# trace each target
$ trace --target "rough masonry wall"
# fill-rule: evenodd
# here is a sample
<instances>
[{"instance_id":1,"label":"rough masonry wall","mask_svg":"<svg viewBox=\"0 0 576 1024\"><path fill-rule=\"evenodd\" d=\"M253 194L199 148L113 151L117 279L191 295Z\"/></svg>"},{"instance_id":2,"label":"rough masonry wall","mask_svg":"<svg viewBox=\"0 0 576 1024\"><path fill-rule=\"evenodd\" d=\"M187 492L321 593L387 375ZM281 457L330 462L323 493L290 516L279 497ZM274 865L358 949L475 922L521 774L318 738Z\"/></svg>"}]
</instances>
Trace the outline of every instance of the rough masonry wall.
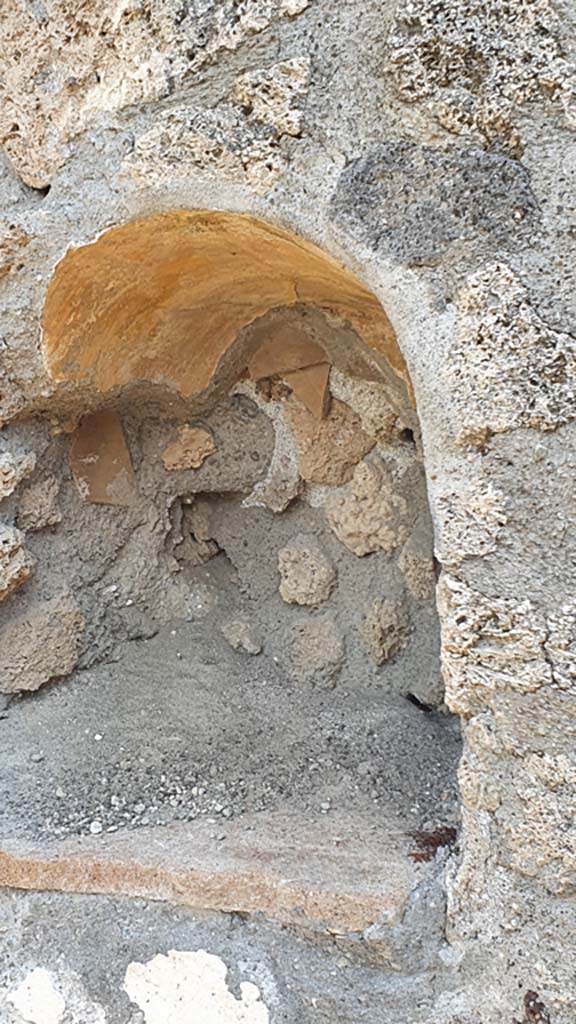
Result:
<instances>
[{"instance_id":1,"label":"rough masonry wall","mask_svg":"<svg viewBox=\"0 0 576 1024\"><path fill-rule=\"evenodd\" d=\"M575 174L573 131L574 9L560 0L375 2L335 4L326 0L85 4L79 13L65 3L21 4L14 0L2 10L3 60L2 132L6 160L2 172L2 417L7 421L45 400L52 388L42 363L40 321L50 273L67 250L130 218L178 206L237 210L256 214L314 241L355 270L380 298L397 332L415 387L441 572L439 599L449 705L463 718L466 749L460 772L464 820L461 858L450 869L448 932L453 980L436 1002L437 1024L572 1023L576 1010L573 964L575 851L573 826L576 610L570 597L573 578L574 380L573 230L569 217ZM5 540L17 576L29 571L16 534Z\"/></svg>"}]
</instances>

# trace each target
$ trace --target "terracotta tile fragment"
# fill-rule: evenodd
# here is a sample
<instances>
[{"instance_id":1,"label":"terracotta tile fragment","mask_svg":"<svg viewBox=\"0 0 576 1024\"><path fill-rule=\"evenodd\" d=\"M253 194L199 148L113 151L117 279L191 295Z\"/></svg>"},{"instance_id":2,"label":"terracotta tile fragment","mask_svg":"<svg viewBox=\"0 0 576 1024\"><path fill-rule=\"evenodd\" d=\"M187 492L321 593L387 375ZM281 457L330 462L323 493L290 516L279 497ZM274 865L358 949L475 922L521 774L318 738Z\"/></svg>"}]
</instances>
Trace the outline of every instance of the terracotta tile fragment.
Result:
<instances>
[{"instance_id":1,"label":"terracotta tile fragment","mask_svg":"<svg viewBox=\"0 0 576 1024\"><path fill-rule=\"evenodd\" d=\"M178 431L177 439L165 449L162 455L162 460L166 469L170 471L193 469L199 468L208 457L216 452L217 448L212 435L207 431L201 428L184 425Z\"/></svg>"},{"instance_id":2,"label":"terracotta tile fragment","mask_svg":"<svg viewBox=\"0 0 576 1024\"><path fill-rule=\"evenodd\" d=\"M296 396L313 416L317 419L322 419L327 415L330 402L330 396L328 385L331 367L329 363L326 362L283 374L284 379L290 386Z\"/></svg>"},{"instance_id":3,"label":"terracotta tile fragment","mask_svg":"<svg viewBox=\"0 0 576 1024\"><path fill-rule=\"evenodd\" d=\"M285 373L326 362L326 354L320 346L312 342L309 337L304 331L300 331L293 325L287 325L274 331L273 335L260 347L250 360L248 366L250 377L254 380Z\"/></svg>"},{"instance_id":4,"label":"terracotta tile fragment","mask_svg":"<svg viewBox=\"0 0 576 1024\"><path fill-rule=\"evenodd\" d=\"M125 506L132 504L136 496L136 484L133 469L120 418L115 412L104 410L85 417L74 435L70 452L70 464L74 478L82 496L90 502L110 505Z\"/></svg>"},{"instance_id":5,"label":"terracotta tile fragment","mask_svg":"<svg viewBox=\"0 0 576 1024\"><path fill-rule=\"evenodd\" d=\"M431 870L408 857L413 843L395 820L381 826L366 828L366 818L334 814L329 822L311 816L279 813L251 816L219 826L226 840L215 844L211 824L201 821L162 828L147 828L97 836L75 836L56 842L5 839L0 849L0 885L9 888L132 896L171 901L196 909L262 914L272 920L338 933L359 932L385 917L400 920L415 887Z\"/></svg>"}]
</instances>

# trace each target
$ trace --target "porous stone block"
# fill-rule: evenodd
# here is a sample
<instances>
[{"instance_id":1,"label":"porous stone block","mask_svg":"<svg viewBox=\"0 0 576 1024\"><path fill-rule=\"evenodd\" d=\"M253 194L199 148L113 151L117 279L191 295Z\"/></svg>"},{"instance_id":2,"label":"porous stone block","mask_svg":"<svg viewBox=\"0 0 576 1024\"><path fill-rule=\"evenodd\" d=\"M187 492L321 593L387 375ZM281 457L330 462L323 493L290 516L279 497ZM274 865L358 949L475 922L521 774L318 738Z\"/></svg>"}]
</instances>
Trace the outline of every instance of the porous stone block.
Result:
<instances>
[{"instance_id":1,"label":"porous stone block","mask_svg":"<svg viewBox=\"0 0 576 1024\"><path fill-rule=\"evenodd\" d=\"M326 516L329 524L340 541L354 554L361 556L380 550L391 552L406 538L407 528L404 522L407 511L406 501L397 490L390 473L381 462L374 460L359 464L354 471L353 479L345 490L330 497L326 504Z\"/></svg>"},{"instance_id":2,"label":"porous stone block","mask_svg":"<svg viewBox=\"0 0 576 1024\"><path fill-rule=\"evenodd\" d=\"M36 462L36 458L33 452L26 455L19 457L13 455L9 452L0 453L0 501L13 493L23 479L27 477L34 469Z\"/></svg>"},{"instance_id":3,"label":"porous stone block","mask_svg":"<svg viewBox=\"0 0 576 1024\"><path fill-rule=\"evenodd\" d=\"M405 606L400 602L385 598L375 598L369 606L365 614L362 626L362 637L369 656L376 665L381 665L393 658L407 643L410 630L409 620Z\"/></svg>"},{"instance_id":4,"label":"porous stone block","mask_svg":"<svg viewBox=\"0 0 576 1024\"><path fill-rule=\"evenodd\" d=\"M67 675L75 667L80 651L80 641L84 627L84 619L78 606L71 596L67 594L34 604L27 612L11 622L3 629L0 638L0 692L12 692L36 690L52 679Z\"/></svg>"},{"instance_id":5,"label":"porous stone block","mask_svg":"<svg viewBox=\"0 0 576 1024\"><path fill-rule=\"evenodd\" d=\"M24 534L19 530L11 526L0 525L0 601L4 600L9 595L28 580L33 570L35 563L34 557L24 548Z\"/></svg>"},{"instance_id":6,"label":"porous stone block","mask_svg":"<svg viewBox=\"0 0 576 1024\"><path fill-rule=\"evenodd\" d=\"M342 402L333 399L327 416L320 421L298 401L293 398L284 403L285 413L297 444L300 474L305 481L319 484L338 485L350 480L355 466L373 447L374 442L362 429L360 417Z\"/></svg>"},{"instance_id":7,"label":"porous stone block","mask_svg":"<svg viewBox=\"0 0 576 1024\"><path fill-rule=\"evenodd\" d=\"M336 582L336 571L314 536L299 533L278 554L278 566L281 578L279 590L282 597L287 603L316 606L327 600Z\"/></svg>"},{"instance_id":8,"label":"porous stone block","mask_svg":"<svg viewBox=\"0 0 576 1024\"><path fill-rule=\"evenodd\" d=\"M56 477L50 476L33 483L23 491L18 507L17 520L19 526L26 530L33 531L56 525L61 521L62 515L58 505L58 498L60 483Z\"/></svg>"}]
</instances>

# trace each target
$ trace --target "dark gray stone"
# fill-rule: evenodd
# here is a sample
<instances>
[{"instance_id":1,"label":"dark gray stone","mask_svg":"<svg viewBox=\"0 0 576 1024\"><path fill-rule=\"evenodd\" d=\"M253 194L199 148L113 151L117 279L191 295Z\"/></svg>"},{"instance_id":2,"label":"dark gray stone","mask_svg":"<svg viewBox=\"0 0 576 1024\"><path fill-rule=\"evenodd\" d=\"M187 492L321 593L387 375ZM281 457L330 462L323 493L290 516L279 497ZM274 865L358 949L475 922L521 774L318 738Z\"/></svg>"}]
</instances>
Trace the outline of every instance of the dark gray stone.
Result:
<instances>
[{"instance_id":1,"label":"dark gray stone","mask_svg":"<svg viewBox=\"0 0 576 1024\"><path fill-rule=\"evenodd\" d=\"M500 245L516 247L527 235L539 216L539 208L531 189L528 171L516 161L475 148L442 150L419 146L409 141L392 141L376 145L348 165L342 173L331 203L331 219L374 250L390 255L409 265L435 264L457 242L470 243L485 250Z\"/></svg>"}]
</instances>

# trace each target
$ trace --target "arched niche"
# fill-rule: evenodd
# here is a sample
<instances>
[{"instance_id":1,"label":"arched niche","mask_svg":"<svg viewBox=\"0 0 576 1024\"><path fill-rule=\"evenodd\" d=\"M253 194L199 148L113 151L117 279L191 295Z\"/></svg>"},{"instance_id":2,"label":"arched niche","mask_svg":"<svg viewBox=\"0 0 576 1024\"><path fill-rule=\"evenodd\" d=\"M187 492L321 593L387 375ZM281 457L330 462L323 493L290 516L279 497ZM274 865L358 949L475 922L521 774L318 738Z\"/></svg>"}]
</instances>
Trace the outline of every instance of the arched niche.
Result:
<instances>
[{"instance_id":1,"label":"arched niche","mask_svg":"<svg viewBox=\"0 0 576 1024\"><path fill-rule=\"evenodd\" d=\"M104 232L95 242L69 251L58 265L48 291L44 315L44 352L50 374L55 381L91 385L102 394L139 380L170 387L186 398L207 388L241 331L271 309L294 306L313 306L349 325L363 340L397 392L404 392L409 378L392 326L377 298L353 274L313 244L285 230L247 215L200 210L177 210L144 218Z\"/></svg>"}]
</instances>

